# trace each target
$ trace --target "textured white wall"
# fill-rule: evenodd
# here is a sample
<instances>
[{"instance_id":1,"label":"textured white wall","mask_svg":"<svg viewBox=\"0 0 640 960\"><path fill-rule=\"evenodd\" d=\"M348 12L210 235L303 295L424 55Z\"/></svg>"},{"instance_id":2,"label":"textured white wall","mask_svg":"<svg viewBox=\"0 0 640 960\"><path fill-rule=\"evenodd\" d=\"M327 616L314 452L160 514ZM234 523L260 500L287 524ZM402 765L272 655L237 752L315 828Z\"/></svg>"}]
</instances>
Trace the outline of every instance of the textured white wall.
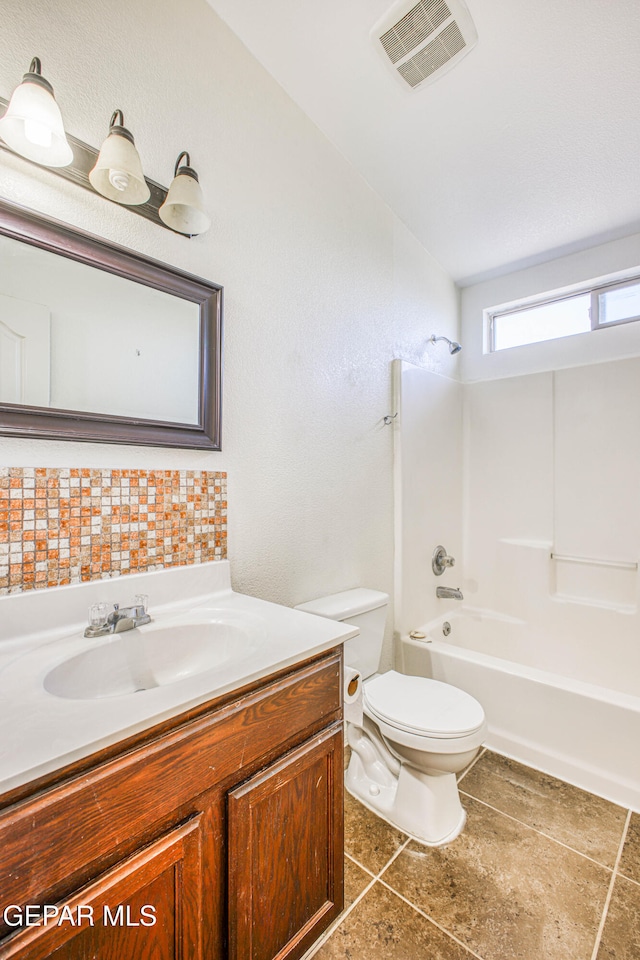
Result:
<instances>
[{"instance_id":1,"label":"textured white wall","mask_svg":"<svg viewBox=\"0 0 640 960\"><path fill-rule=\"evenodd\" d=\"M360 584L393 591L392 431L381 424L392 403L390 360L397 355L447 372L455 368L446 351L427 352L424 341L432 331L457 337L457 293L450 279L202 0L185 0L180 5L163 0L112 0L106 8L73 0L44 7L38 0L8 0L3 5L3 55L0 59L0 93L7 97L35 54L42 59L44 75L52 82L70 133L96 146L103 140L112 110L121 108L142 156L147 175L167 184L178 152L187 149L199 174L214 220L209 233L190 242L3 152L0 158L0 195L217 282L225 286L225 375L222 453L0 439L0 463L12 465L158 466L229 471L229 548L236 589L289 604Z\"/></svg>"}]
</instances>

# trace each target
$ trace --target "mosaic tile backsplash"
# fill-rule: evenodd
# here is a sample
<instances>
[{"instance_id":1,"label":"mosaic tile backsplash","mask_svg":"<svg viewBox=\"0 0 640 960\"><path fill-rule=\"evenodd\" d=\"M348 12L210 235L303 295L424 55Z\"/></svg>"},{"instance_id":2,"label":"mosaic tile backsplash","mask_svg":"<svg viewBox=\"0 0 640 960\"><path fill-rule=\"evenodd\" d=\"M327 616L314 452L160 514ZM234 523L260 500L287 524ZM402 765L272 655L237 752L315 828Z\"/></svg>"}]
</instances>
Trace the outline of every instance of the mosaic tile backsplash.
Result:
<instances>
[{"instance_id":1,"label":"mosaic tile backsplash","mask_svg":"<svg viewBox=\"0 0 640 960\"><path fill-rule=\"evenodd\" d=\"M185 471L37 468L0 468L0 595L56 586L226 558L226 473L203 471Z\"/></svg>"}]
</instances>

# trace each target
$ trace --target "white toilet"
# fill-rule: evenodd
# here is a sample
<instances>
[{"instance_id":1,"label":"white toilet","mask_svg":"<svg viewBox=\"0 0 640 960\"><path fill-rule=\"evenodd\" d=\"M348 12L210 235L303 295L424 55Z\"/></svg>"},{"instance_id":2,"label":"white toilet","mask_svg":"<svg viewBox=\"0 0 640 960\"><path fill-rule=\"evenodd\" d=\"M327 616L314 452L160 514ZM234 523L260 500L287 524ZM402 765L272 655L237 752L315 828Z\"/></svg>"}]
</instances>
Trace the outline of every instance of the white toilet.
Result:
<instances>
[{"instance_id":1,"label":"white toilet","mask_svg":"<svg viewBox=\"0 0 640 960\"><path fill-rule=\"evenodd\" d=\"M459 798L456 777L475 757L486 733L486 723L483 708L473 697L456 687L427 678L403 675L393 671L377 675L385 627L389 595L378 591L358 588L298 605L299 610L348 623L360 628L360 635L345 642L345 665L358 669L363 681L363 724L347 722L347 739L352 751L345 782L349 792L387 821L426 845L437 846L453 840L463 829L466 817Z\"/></svg>"}]
</instances>

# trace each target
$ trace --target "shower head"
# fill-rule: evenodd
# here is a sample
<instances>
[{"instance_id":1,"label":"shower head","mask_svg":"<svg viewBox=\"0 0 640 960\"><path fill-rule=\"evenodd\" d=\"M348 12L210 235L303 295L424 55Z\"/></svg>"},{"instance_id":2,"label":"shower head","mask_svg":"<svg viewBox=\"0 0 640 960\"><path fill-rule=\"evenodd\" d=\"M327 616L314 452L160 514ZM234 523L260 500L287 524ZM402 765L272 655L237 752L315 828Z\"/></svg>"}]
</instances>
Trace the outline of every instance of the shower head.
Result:
<instances>
[{"instance_id":1,"label":"shower head","mask_svg":"<svg viewBox=\"0 0 640 960\"><path fill-rule=\"evenodd\" d=\"M442 336L431 335L428 342L435 343L439 341L445 341L449 346L449 351L451 355L455 354L461 351L462 347L460 343L453 341L446 337Z\"/></svg>"}]
</instances>

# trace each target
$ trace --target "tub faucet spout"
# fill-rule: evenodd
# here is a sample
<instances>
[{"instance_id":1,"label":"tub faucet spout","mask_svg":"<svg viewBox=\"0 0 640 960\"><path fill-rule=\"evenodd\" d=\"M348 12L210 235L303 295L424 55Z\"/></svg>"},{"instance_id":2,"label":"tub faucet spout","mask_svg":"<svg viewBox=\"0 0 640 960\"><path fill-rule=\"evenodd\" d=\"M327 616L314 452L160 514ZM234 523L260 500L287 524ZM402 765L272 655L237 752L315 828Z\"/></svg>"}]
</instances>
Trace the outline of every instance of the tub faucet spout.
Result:
<instances>
[{"instance_id":1,"label":"tub faucet spout","mask_svg":"<svg viewBox=\"0 0 640 960\"><path fill-rule=\"evenodd\" d=\"M459 588L453 588L438 586L436 589L436 594L437 598L463 600L463 594Z\"/></svg>"}]
</instances>

